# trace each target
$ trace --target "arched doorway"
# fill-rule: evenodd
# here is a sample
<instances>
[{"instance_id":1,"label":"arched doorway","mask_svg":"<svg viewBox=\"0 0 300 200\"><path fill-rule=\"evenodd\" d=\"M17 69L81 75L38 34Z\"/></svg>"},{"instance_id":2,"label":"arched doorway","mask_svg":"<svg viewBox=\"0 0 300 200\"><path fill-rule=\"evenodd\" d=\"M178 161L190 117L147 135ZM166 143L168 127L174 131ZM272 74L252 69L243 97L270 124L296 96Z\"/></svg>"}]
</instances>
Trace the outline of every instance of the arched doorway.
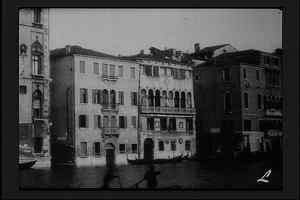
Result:
<instances>
[{"instance_id":1,"label":"arched doorway","mask_svg":"<svg viewBox=\"0 0 300 200\"><path fill-rule=\"evenodd\" d=\"M144 145L144 159L148 161L153 160L154 156L154 143L152 139L151 138L147 138L146 140L145 138Z\"/></svg>"},{"instance_id":2,"label":"arched doorway","mask_svg":"<svg viewBox=\"0 0 300 200\"><path fill-rule=\"evenodd\" d=\"M105 143L104 149L105 147L106 157L106 167L109 169L113 169L115 166L115 148L113 144L111 143L107 143L106 145Z\"/></svg>"}]
</instances>

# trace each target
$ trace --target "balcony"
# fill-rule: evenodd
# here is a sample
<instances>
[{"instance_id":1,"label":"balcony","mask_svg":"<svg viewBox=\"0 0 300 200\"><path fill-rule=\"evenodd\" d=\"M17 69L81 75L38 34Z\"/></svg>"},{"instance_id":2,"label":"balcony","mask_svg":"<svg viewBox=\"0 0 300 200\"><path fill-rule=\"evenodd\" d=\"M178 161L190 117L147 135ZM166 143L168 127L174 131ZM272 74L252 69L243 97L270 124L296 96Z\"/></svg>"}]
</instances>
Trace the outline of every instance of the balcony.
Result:
<instances>
[{"instance_id":1,"label":"balcony","mask_svg":"<svg viewBox=\"0 0 300 200\"><path fill-rule=\"evenodd\" d=\"M102 75L102 80L105 81L117 81L118 77L119 76L114 76Z\"/></svg>"},{"instance_id":2,"label":"balcony","mask_svg":"<svg viewBox=\"0 0 300 200\"><path fill-rule=\"evenodd\" d=\"M184 108L168 107L157 107L151 106L153 107L147 106L141 106L141 112L144 113L159 113L176 114L195 114L195 108Z\"/></svg>"},{"instance_id":3,"label":"balcony","mask_svg":"<svg viewBox=\"0 0 300 200\"><path fill-rule=\"evenodd\" d=\"M120 132L118 127L104 127L103 126L102 131L103 136L119 136Z\"/></svg>"},{"instance_id":4,"label":"balcony","mask_svg":"<svg viewBox=\"0 0 300 200\"><path fill-rule=\"evenodd\" d=\"M178 136L187 135L192 136L194 132L194 130L186 130L182 131L174 130L151 130L146 129L142 130L142 132L143 133L147 135L151 135L168 136Z\"/></svg>"},{"instance_id":5,"label":"balcony","mask_svg":"<svg viewBox=\"0 0 300 200\"><path fill-rule=\"evenodd\" d=\"M109 105L102 105L101 112L118 113L119 109L119 108L118 104L111 104Z\"/></svg>"},{"instance_id":6,"label":"balcony","mask_svg":"<svg viewBox=\"0 0 300 200\"><path fill-rule=\"evenodd\" d=\"M282 117L282 112L280 110L272 109L269 109L265 110L265 116L268 117L268 116L271 117Z\"/></svg>"}]
</instances>

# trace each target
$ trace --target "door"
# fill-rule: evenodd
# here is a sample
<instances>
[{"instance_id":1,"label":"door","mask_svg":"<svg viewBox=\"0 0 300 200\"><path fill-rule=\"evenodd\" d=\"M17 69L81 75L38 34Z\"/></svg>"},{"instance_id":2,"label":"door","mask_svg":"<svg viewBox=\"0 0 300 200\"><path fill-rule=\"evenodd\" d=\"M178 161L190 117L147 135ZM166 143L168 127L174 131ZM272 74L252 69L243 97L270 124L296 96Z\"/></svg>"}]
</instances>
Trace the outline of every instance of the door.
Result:
<instances>
[{"instance_id":1,"label":"door","mask_svg":"<svg viewBox=\"0 0 300 200\"><path fill-rule=\"evenodd\" d=\"M115 166L115 149L113 144L110 143L105 145L106 157L106 167L109 169L113 169Z\"/></svg>"},{"instance_id":2,"label":"door","mask_svg":"<svg viewBox=\"0 0 300 200\"><path fill-rule=\"evenodd\" d=\"M43 142L43 138L41 137L35 137L34 140L34 152L37 153L41 153L42 151Z\"/></svg>"},{"instance_id":3,"label":"door","mask_svg":"<svg viewBox=\"0 0 300 200\"><path fill-rule=\"evenodd\" d=\"M146 140L145 138L144 145L144 159L148 161L153 160L154 156L154 143L152 139L148 138Z\"/></svg>"}]
</instances>

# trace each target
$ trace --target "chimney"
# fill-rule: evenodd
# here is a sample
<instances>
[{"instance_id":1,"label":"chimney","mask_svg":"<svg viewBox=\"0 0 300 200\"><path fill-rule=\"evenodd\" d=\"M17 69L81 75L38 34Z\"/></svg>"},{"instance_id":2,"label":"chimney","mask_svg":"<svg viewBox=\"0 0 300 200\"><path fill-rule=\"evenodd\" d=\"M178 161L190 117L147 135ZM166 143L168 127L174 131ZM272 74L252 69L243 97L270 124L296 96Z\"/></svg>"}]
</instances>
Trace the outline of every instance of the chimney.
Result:
<instances>
[{"instance_id":1,"label":"chimney","mask_svg":"<svg viewBox=\"0 0 300 200\"><path fill-rule=\"evenodd\" d=\"M65 47L66 51L66 54L70 54L71 52L71 46L70 45L66 45Z\"/></svg>"},{"instance_id":2,"label":"chimney","mask_svg":"<svg viewBox=\"0 0 300 200\"><path fill-rule=\"evenodd\" d=\"M197 54L200 52L200 44L199 43L195 43L194 46L194 53Z\"/></svg>"}]
</instances>

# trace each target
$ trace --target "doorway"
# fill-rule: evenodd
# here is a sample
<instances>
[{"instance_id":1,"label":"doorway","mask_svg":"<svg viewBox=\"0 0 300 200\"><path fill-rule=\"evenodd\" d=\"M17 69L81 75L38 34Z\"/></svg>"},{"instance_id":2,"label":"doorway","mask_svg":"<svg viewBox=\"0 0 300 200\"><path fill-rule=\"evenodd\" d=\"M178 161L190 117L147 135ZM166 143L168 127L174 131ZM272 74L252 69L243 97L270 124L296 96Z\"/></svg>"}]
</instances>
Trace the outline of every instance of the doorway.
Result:
<instances>
[{"instance_id":1,"label":"doorway","mask_svg":"<svg viewBox=\"0 0 300 200\"><path fill-rule=\"evenodd\" d=\"M42 151L43 142L43 138L41 137L35 137L34 140L34 152L37 153L41 153Z\"/></svg>"},{"instance_id":2,"label":"doorway","mask_svg":"<svg viewBox=\"0 0 300 200\"><path fill-rule=\"evenodd\" d=\"M113 144L112 143L108 143L105 145L106 157L106 167L109 169L113 169L115 166L115 148Z\"/></svg>"},{"instance_id":3,"label":"doorway","mask_svg":"<svg viewBox=\"0 0 300 200\"><path fill-rule=\"evenodd\" d=\"M154 143L152 139L151 138L147 138L146 140L145 138L144 145L144 159L148 161L149 161L153 160L154 156Z\"/></svg>"}]
</instances>

